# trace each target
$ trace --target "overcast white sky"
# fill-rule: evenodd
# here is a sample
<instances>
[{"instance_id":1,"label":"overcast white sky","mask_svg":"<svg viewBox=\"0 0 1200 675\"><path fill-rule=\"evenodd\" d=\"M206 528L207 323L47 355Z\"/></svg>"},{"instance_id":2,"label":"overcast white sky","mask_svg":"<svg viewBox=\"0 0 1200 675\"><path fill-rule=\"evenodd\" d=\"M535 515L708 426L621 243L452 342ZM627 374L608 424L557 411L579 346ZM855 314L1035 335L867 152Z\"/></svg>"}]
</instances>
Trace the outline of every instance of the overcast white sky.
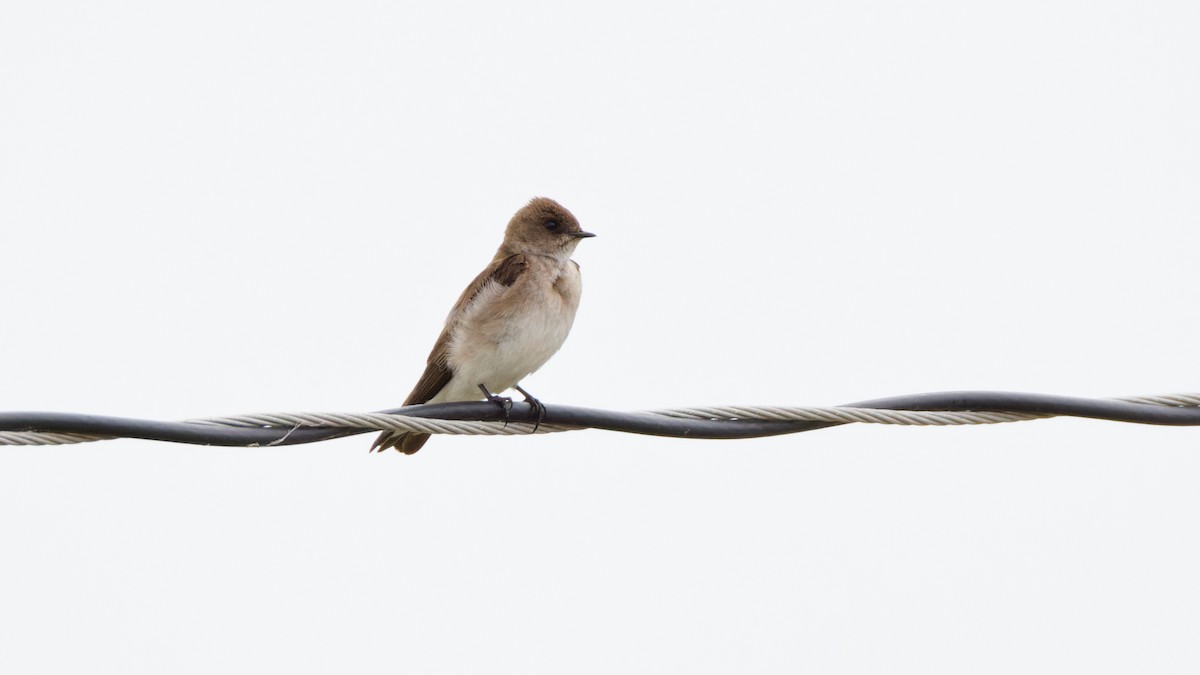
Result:
<instances>
[{"instance_id":1,"label":"overcast white sky","mask_svg":"<svg viewBox=\"0 0 1200 675\"><path fill-rule=\"evenodd\" d=\"M79 2L6 0L0 7L0 373L0 410L51 410L169 419L264 411L363 411L398 406L415 381L447 309L496 248L508 217L534 194L558 198L597 236L578 247L586 292L565 349L523 384L546 402L628 410L708 404L834 404L903 393L989 388L1099 397L1199 390L1200 6L1194 2L799 2L681 3ZM991 428L846 427L779 439L731 442L669 440L593 431L533 438L435 438L417 456L367 455L367 436L302 447L227 450L126 440L62 448L0 448L0 671L11 673L485 672L1182 673L1200 669L1200 430L1056 419Z\"/></svg>"}]
</instances>

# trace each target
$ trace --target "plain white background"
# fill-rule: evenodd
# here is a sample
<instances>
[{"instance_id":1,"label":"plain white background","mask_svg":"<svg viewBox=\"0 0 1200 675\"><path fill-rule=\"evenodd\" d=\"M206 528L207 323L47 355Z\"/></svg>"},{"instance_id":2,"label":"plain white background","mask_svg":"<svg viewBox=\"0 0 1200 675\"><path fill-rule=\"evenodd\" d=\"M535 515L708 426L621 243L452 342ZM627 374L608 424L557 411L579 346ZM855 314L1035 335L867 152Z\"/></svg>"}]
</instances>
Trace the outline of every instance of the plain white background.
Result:
<instances>
[{"instance_id":1,"label":"plain white background","mask_svg":"<svg viewBox=\"0 0 1200 675\"><path fill-rule=\"evenodd\" d=\"M7 2L0 6L0 410L49 410L170 419L265 411L364 411L396 406L413 386L449 305L493 253L509 215L535 194L562 200L597 237L578 248L586 289L573 334L560 354L523 384L547 402L626 410L708 404L828 404L944 389L1000 389L1098 397L1195 391L1200 207L1200 6L1191 2L757 2L741 3ZM723 672L928 673L1195 672L1200 666L1199 430L1056 419L994 428L847 427L767 440L712 443L589 432L531 438L435 438L417 456L367 455L368 436L288 449L223 449L132 441L0 450L0 670L11 673L412 672Z\"/></svg>"}]
</instances>

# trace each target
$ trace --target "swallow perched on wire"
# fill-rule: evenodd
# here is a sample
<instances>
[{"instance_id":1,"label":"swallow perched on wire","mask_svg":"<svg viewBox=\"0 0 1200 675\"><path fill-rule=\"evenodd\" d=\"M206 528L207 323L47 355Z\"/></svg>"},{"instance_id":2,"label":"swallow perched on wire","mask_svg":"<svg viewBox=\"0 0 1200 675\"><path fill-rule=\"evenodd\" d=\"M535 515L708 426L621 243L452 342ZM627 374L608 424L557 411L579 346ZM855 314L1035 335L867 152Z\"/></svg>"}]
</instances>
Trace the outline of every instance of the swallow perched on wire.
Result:
<instances>
[{"instance_id":1,"label":"swallow perched on wire","mask_svg":"<svg viewBox=\"0 0 1200 675\"><path fill-rule=\"evenodd\" d=\"M508 404L495 394L514 387L537 409L542 406L518 385L522 378L540 368L563 344L571 328L578 307L582 286L579 266L570 258L581 239L596 236L582 229L573 214L554 200L537 196L515 214L508 223L503 241L490 264L466 288L448 315L442 331L429 356L424 373L403 405L486 399ZM383 431L370 449L381 451L393 447L406 454L416 453L430 437L424 433Z\"/></svg>"}]
</instances>

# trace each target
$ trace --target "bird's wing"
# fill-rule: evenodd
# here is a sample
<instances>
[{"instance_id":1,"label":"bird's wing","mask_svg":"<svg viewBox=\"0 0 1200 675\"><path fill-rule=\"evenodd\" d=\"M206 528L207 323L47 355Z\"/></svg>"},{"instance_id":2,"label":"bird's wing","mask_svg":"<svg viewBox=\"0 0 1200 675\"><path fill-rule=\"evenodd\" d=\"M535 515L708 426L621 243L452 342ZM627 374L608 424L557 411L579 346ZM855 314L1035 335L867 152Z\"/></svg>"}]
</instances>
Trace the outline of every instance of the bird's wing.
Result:
<instances>
[{"instance_id":1,"label":"bird's wing","mask_svg":"<svg viewBox=\"0 0 1200 675\"><path fill-rule=\"evenodd\" d=\"M512 286L529 265L524 255L519 253L495 261L476 277L461 295L451 311L444 327L427 360L427 366L423 374L403 405L411 405L425 403L435 396L452 379L453 373L448 363L451 332L465 309L486 285L493 281L505 287Z\"/></svg>"}]
</instances>

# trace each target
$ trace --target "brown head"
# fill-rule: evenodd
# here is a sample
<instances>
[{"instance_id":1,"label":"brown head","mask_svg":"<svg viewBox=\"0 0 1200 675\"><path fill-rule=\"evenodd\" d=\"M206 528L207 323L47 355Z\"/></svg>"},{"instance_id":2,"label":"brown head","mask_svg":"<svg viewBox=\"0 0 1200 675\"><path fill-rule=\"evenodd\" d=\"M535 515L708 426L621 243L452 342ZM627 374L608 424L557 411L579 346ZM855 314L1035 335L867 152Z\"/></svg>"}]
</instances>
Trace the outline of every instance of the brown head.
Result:
<instances>
[{"instance_id":1,"label":"brown head","mask_svg":"<svg viewBox=\"0 0 1200 675\"><path fill-rule=\"evenodd\" d=\"M596 236L589 232L583 231L573 214L554 200L542 197L535 197L512 217L507 227L503 243L498 254L532 253L557 257L569 257L581 239Z\"/></svg>"}]
</instances>

